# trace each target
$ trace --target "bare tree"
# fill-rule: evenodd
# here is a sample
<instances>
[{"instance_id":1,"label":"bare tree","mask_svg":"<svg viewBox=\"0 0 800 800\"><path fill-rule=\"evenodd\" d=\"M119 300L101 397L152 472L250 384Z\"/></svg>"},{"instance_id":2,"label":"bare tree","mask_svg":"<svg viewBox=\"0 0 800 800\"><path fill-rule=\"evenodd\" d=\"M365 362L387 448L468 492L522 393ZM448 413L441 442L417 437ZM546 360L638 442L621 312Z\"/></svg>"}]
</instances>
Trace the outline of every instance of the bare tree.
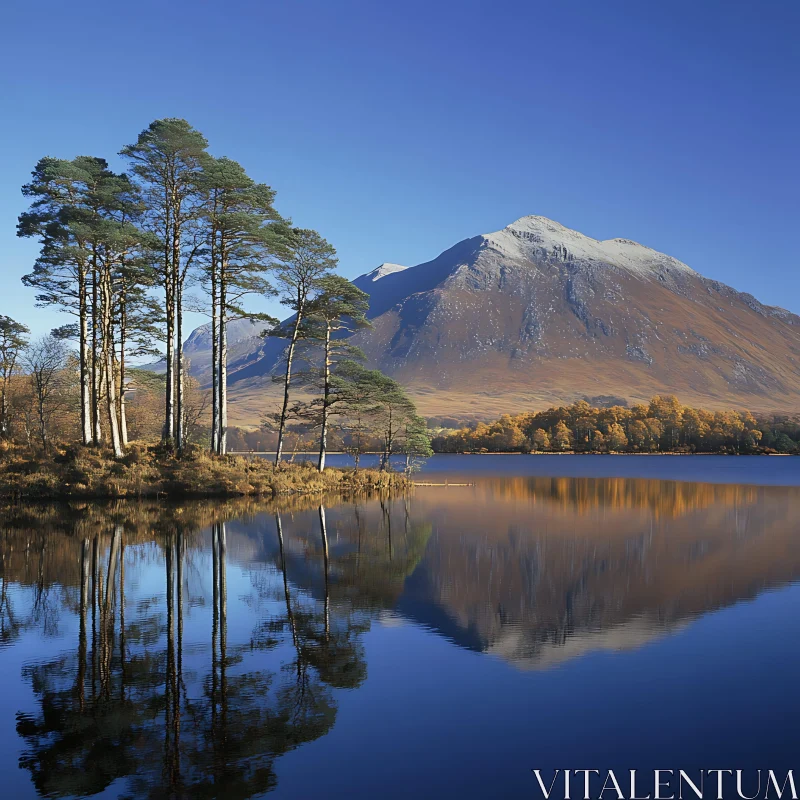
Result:
<instances>
[{"instance_id":1,"label":"bare tree","mask_svg":"<svg viewBox=\"0 0 800 800\"><path fill-rule=\"evenodd\" d=\"M47 335L30 344L25 353L23 363L29 378L34 400L37 431L43 449L47 450L50 445L52 421L55 414L63 407L65 399L62 390L63 373L67 365L67 353L63 342L51 335Z\"/></svg>"}]
</instances>

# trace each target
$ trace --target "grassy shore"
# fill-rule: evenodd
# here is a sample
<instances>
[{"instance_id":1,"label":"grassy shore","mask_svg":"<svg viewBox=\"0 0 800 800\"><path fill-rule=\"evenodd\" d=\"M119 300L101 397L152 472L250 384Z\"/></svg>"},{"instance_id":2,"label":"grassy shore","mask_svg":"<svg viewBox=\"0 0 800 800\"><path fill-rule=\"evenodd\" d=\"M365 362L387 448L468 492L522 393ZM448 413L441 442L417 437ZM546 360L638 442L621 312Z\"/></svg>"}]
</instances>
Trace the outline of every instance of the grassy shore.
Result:
<instances>
[{"instance_id":1,"label":"grassy shore","mask_svg":"<svg viewBox=\"0 0 800 800\"><path fill-rule=\"evenodd\" d=\"M368 469L347 469L329 468L320 474L312 464L282 464L278 467L266 459L233 456L216 457L197 449L179 458L155 446L133 445L124 459L114 460L105 452L89 448L69 448L44 456L36 456L13 450L0 453L0 498L12 499L131 498L231 497L244 496L321 495L329 493L353 494L368 491L406 488L410 483L404 475Z\"/></svg>"}]
</instances>

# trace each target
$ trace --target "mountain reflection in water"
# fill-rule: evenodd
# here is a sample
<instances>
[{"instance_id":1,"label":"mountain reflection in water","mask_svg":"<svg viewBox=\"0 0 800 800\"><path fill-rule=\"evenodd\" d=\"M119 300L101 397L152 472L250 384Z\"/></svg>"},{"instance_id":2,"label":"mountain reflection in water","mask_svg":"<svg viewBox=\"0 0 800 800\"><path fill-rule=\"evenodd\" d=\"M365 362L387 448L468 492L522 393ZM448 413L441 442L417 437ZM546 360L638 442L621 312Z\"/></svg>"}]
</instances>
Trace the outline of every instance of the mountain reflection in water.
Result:
<instances>
[{"instance_id":1,"label":"mountain reflection in water","mask_svg":"<svg viewBox=\"0 0 800 800\"><path fill-rule=\"evenodd\" d=\"M276 763L281 755L326 735L336 724L341 690L359 690L369 674L364 639L375 624L404 618L470 650L487 653L526 671L553 668L592 651L634 649L681 627L699 615L796 580L800 574L800 489L604 478L529 478L482 478L474 486L420 487L409 497L374 497L312 505L309 501L99 505L15 508L3 514L0 648L31 648L21 674L5 676L11 687L19 680L36 705L17 712L15 747L38 795L71 798L111 790L110 796L245 798L277 788Z\"/></svg>"}]
</instances>

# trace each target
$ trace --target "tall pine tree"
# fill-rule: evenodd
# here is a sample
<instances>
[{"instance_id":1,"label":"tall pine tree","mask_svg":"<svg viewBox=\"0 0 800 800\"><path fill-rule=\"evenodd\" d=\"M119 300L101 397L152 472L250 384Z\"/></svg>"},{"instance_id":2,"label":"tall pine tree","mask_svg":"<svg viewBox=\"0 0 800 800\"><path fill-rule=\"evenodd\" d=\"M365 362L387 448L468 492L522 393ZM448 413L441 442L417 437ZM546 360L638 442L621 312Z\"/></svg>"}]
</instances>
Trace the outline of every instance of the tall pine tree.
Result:
<instances>
[{"instance_id":1,"label":"tall pine tree","mask_svg":"<svg viewBox=\"0 0 800 800\"><path fill-rule=\"evenodd\" d=\"M339 398L338 394L333 390L332 375L339 361L364 358L360 350L347 341L346 336L356 329L367 326L366 313L369 307L369 296L344 277L336 275L329 275L318 279L318 293L309 306L307 316L303 324L303 338L307 344L315 344L320 348L319 387L321 396L309 405L316 413L320 430L320 442L318 462L318 471L324 471L326 459L330 417Z\"/></svg>"},{"instance_id":2,"label":"tall pine tree","mask_svg":"<svg viewBox=\"0 0 800 800\"><path fill-rule=\"evenodd\" d=\"M195 264L204 242L196 222L201 212L202 196L198 186L203 159L208 143L203 135L183 119L168 118L154 121L139 136L136 143L122 149L121 154L131 162L133 172L139 180L145 205L144 224L147 230L158 238L160 253L157 271L165 295L166 329L166 393L163 438L174 442L180 452L184 444L183 416L184 394L183 324L183 292L189 272Z\"/></svg>"},{"instance_id":3,"label":"tall pine tree","mask_svg":"<svg viewBox=\"0 0 800 800\"><path fill-rule=\"evenodd\" d=\"M281 380L283 384L283 395L281 409L277 415L278 437L276 452L276 464L280 463L289 408L290 389L296 349L302 337L309 304L318 290L320 280L331 273L338 264L335 249L315 231L307 229L294 229L291 234L289 242L289 252L276 271L275 278L280 294L280 303L294 311L293 316L272 330L269 335L287 339L285 369Z\"/></svg>"},{"instance_id":4,"label":"tall pine tree","mask_svg":"<svg viewBox=\"0 0 800 800\"><path fill-rule=\"evenodd\" d=\"M212 337L212 422L211 451L224 455L227 448L227 325L233 320L247 318L275 324L277 320L263 313L248 312L243 306L247 295L272 296L276 294L267 277L277 255L284 254L288 227L273 207L275 193L269 186L258 184L248 177L241 165L231 159L206 156L203 160L203 173L200 181L203 197L201 216L204 240L204 273L211 295Z\"/></svg>"}]
</instances>

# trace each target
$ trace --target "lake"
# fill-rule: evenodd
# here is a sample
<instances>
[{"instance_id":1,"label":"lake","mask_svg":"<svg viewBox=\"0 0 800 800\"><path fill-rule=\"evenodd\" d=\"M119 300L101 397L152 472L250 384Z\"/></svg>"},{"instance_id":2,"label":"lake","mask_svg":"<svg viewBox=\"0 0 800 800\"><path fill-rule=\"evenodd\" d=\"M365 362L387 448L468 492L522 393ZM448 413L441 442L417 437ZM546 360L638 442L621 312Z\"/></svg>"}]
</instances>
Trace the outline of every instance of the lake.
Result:
<instances>
[{"instance_id":1,"label":"lake","mask_svg":"<svg viewBox=\"0 0 800 800\"><path fill-rule=\"evenodd\" d=\"M10 509L2 516L0 762L5 797L541 798L533 768L549 778L557 768L609 770L798 768L800 699L800 459L763 457L593 456L435 456L415 479L422 484L407 496L312 500L46 505Z\"/></svg>"}]
</instances>

